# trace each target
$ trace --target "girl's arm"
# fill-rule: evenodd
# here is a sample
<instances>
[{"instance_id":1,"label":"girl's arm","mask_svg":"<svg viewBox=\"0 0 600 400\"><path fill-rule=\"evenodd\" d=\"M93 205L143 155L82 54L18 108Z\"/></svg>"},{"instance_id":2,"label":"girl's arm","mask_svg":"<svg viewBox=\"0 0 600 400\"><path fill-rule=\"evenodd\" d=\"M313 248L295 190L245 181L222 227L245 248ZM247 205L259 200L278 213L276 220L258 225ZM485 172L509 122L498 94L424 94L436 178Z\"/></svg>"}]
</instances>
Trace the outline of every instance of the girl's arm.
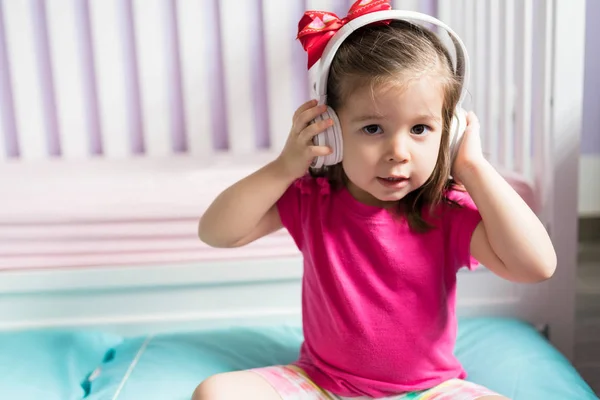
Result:
<instances>
[{"instance_id":1,"label":"girl's arm","mask_svg":"<svg viewBox=\"0 0 600 400\"><path fill-rule=\"evenodd\" d=\"M482 220L476 228L471 239L471 252L475 258L489 269L505 279L518 282L536 282L550 278L554 273L557 262L555 250L548 234L540 220L519 195L481 154L481 148L479 136L479 122L473 113L468 114L468 127L464 135L462 144L454 164L454 176L464 185L480 212Z\"/></svg>"},{"instance_id":2,"label":"girl's arm","mask_svg":"<svg viewBox=\"0 0 600 400\"><path fill-rule=\"evenodd\" d=\"M325 106L316 106L317 102L313 100L301 105L294 115L292 128L281 155L275 160L223 191L213 202L202 216L199 224L198 233L201 240L214 247L237 247L247 244L280 228L282 224L275 204L294 180L305 174L314 157L331 153L329 147L312 145L312 138L332 124L330 118L314 124L309 123L325 111Z\"/></svg>"},{"instance_id":3,"label":"girl's arm","mask_svg":"<svg viewBox=\"0 0 600 400\"><path fill-rule=\"evenodd\" d=\"M202 241L213 247L239 247L277 230L282 227L280 219L275 204L292 182L294 178L282 172L277 160L270 163L226 189L217 197L202 216L199 225L199 236Z\"/></svg>"}]
</instances>

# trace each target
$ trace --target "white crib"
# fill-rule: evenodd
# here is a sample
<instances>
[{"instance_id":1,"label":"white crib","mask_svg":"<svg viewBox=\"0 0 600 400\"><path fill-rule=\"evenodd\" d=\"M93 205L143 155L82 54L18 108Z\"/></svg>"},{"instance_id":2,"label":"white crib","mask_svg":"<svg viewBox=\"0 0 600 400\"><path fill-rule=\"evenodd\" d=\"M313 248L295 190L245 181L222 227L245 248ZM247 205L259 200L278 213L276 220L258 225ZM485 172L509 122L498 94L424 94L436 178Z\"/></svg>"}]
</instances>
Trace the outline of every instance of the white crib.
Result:
<instances>
[{"instance_id":1,"label":"white crib","mask_svg":"<svg viewBox=\"0 0 600 400\"><path fill-rule=\"evenodd\" d=\"M0 329L93 326L126 334L168 331L234 323L299 319L301 265L298 252L284 230L239 250L212 250L196 240L196 223L203 210L221 190L275 156L287 137L294 108L307 98L305 55L295 37L297 20L305 9L330 9L344 16L352 1L324 0L0 0ZM510 284L485 271L459 274L459 314L464 315L505 315L526 319L548 330L551 341L567 356L572 357L576 244L578 154L582 109L585 0L399 0L393 6L436 14L462 35L471 55L473 74L468 105L481 117L484 151L529 200L550 232L560 261L554 279L535 286Z\"/></svg>"}]
</instances>

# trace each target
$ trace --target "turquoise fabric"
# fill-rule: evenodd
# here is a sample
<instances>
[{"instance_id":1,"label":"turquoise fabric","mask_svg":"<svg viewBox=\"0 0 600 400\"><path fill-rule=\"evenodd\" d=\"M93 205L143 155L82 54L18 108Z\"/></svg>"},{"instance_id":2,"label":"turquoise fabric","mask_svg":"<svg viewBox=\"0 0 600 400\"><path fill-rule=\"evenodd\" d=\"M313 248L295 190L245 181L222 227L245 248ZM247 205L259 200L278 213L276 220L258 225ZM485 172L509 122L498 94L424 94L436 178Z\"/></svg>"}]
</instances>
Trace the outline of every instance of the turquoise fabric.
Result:
<instances>
[{"instance_id":1,"label":"turquoise fabric","mask_svg":"<svg viewBox=\"0 0 600 400\"><path fill-rule=\"evenodd\" d=\"M113 399L117 400L158 399L188 400L195 387L205 378L216 373L292 362L297 356L302 337L300 327L281 326L277 327L240 328L183 334L133 338L125 341L115 349L114 358L103 364L101 373L91 383L90 400ZM512 319L477 318L460 320L456 353L469 373L469 380L482 384L514 400L561 400L572 399L585 400L597 398L566 359L529 325Z\"/></svg>"},{"instance_id":2,"label":"turquoise fabric","mask_svg":"<svg viewBox=\"0 0 600 400\"><path fill-rule=\"evenodd\" d=\"M100 364L109 350L122 342L122 337L98 332L40 331L27 331L25 332L0 332L0 399L13 400L61 400L82 399L86 394L87 378L90 372Z\"/></svg>"},{"instance_id":3,"label":"turquoise fabric","mask_svg":"<svg viewBox=\"0 0 600 400\"><path fill-rule=\"evenodd\" d=\"M459 337L455 352L467 370L469 380L483 385L513 399L542 399L546 400L573 399L598 399L569 362L531 326L522 322L510 319L478 318L474 319L462 320L459 329Z\"/></svg>"},{"instance_id":4,"label":"turquoise fabric","mask_svg":"<svg viewBox=\"0 0 600 400\"><path fill-rule=\"evenodd\" d=\"M194 388L205 378L216 373L291 362L296 359L302 338L300 326L270 326L266 327L242 327L207 331L126 338L99 332L71 331L0 332L0 399L31 400L35 399L56 400L88 399L93 400L189 400ZM515 400L579 400L598 399L566 359L529 325L512 319L475 318L460 320L456 353L469 373L469 380L479 383Z\"/></svg>"},{"instance_id":5,"label":"turquoise fabric","mask_svg":"<svg viewBox=\"0 0 600 400\"><path fill-rule=\"evenodd\" d=\"M273 327L235 328L185 334L173 334L130 339L115 349L115 358L104 364L98 377L91 382L91 393L88 400L120 399L155 399L168 400L181 399L189 400L194 389L205 378L216 373L291 362L297 358L302 336L301 330L296 327L279 326ZM127 370L139 354L137 362L127 378Z\"/></svg>"}]
</instances>

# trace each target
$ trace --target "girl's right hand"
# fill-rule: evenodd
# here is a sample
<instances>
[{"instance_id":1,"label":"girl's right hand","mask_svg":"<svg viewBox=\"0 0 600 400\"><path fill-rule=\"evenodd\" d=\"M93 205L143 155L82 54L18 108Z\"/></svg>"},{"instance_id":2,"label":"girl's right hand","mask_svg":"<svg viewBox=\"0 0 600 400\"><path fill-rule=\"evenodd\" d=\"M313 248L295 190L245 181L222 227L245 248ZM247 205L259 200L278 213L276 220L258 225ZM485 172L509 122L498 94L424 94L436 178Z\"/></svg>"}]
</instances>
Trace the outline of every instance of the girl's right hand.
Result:
<instances>
[{"instance_id":1,"label":"girl's right hand","mask_svg":"<svg viewBox=\"0 0 600 400\"><path fill-rule=\"evenodd\" d=\"M318 105L317 100L312 100L305 103L298 108L294 114L292 128L282 152L276 160L282 167L286 173L290 174L290 178L296 179L302 177L306 172L315 157L329 155L332 151L328 146L315 146L312 141L314 136L324 131L333 124L332 120L328 119L314 123L310 122L327 110L327 105Z\"/></svg>"}]
</instances>

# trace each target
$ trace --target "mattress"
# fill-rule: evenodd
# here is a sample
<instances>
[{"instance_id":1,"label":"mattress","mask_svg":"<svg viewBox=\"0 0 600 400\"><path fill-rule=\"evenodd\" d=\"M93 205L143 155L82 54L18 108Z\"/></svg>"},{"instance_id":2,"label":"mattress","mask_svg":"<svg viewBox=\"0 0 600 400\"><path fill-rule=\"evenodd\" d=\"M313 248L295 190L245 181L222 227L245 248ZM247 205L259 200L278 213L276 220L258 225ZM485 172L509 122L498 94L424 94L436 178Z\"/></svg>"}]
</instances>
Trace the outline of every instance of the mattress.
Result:
<instances>
[{"instance_id":1,"label":"mattress","mask_svg":"<svg viewBox=\"0 0 600 400\"><path fill-rule=\"evenodd\" d=\"M104 332L76 330L71 331L45 330L0 333L0 399L28 399L65 400L74 399L107 400L157 399L189 400L194 388L205 378L216 373L291 362L296 359L302 338L300 326L273 325L269 326L234 326L213 330L127 337ZM598 399L574 368L550 343L531 326L518 320L503 318L461 318L459 322L459 333L455 352L469 374L467 379L486 386L512 399L535 400Z\"/></svg>"}]
</instances>

